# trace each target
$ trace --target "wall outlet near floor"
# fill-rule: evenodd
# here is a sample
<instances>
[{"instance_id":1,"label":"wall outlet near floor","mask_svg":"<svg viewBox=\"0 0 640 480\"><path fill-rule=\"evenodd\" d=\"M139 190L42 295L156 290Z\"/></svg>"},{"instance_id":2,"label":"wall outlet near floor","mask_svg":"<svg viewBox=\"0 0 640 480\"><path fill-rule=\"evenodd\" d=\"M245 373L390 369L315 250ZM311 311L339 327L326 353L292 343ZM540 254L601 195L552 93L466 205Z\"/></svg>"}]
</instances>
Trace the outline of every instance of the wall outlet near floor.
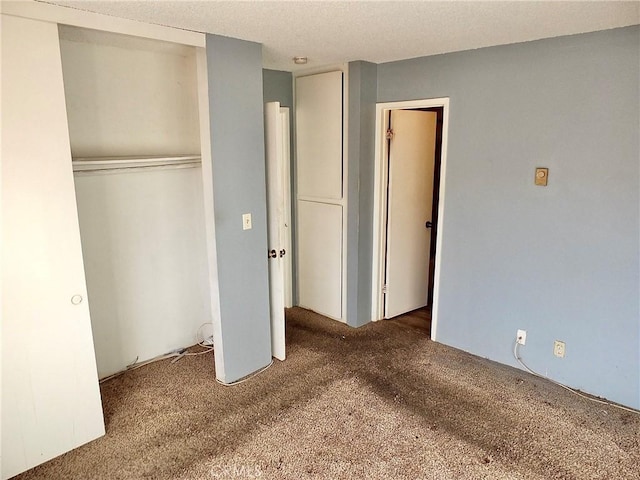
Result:
<instances>
[{"instance_id":1,"label":"wall outlet near floor","mask_svg":"<svg viewBox=\"0 0 640 480\"><path fill-rule=\"evenodd\" d=\"M554 340L554 348L553 352L556 357L563 358L565 355L565 342L556 340L555 342Z\"/></svg>"},{"instance_id":2,"label":"wall outlet near floor","mask_svg":"<svg viewBox=\"0 0 640 480\"><path fill-rule=\"evenodd\" d=\"M517 330L517 334L516 339L517 337L517 343L521 345L525 345L526 343L526 331L524 330Z\"/></svg>"}]
</instances>

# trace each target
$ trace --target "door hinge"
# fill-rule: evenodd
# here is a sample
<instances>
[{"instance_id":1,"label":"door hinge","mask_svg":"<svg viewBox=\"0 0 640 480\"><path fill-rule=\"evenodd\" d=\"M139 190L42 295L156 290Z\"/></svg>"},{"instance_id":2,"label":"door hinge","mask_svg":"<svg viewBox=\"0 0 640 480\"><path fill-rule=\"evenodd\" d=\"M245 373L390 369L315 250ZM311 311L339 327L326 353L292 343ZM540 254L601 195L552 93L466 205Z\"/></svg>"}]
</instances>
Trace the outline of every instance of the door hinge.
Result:
<instances>
[{"instance_id":1,"label":"door hinge","mask_svg":"<svg viewBox=\"0 0 640 480\"><path fill-rule=\"evenodd\" d=\"M390 128L386 130L386 139L388 140L392 140L394 135L394 131Z\"/></svg>"},{"instance_id":2,"label":"door hinge","mask_svg":"<svg viewBox=\"0 0 640 480\"><path fill-rule=\"evenodd\" d=\"M387 285L385 284L382 288L382 292L383 294L387 294Z\"/></svg>"}]
</instances>

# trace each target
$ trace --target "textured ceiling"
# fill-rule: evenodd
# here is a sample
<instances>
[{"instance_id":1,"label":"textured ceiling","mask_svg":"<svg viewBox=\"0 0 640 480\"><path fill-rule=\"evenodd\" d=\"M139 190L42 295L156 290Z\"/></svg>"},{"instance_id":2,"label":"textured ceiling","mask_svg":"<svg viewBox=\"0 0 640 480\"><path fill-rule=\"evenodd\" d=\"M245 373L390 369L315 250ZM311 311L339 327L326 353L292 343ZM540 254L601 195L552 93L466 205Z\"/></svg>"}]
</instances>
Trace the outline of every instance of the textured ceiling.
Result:
<instances>
[{"instance_id":1,"label":"textured ceiling","mask_svg":"<svg viewBox=\"0 0 640 480\"><path fill-rule=\"evenodd\" d=\"M292 70L340 63L355 60L364 60L376 63L564 35L621 27L640 23L640 1L627 2L609 1L595 2L533 1L486 2L388 1L131 1L56 0L48 2L129 19L249 40L263 44L263 60L265 68ZM294 66L291 58L297 55L309 57L309 65L301 67Z\"/></svg>"}]
</instances>

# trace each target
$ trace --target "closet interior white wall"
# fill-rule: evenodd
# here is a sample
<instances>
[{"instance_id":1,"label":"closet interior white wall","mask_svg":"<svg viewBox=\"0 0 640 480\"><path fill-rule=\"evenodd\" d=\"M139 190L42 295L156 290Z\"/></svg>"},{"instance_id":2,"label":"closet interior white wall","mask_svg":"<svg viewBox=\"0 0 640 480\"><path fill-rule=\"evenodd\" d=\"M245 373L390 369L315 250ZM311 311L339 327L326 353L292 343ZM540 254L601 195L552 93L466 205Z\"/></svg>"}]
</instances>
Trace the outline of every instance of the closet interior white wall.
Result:
<instances>
[{"instance_id":1,"label":"closet interior white wall","mask_svg":"<svg viewBox=\"0 0 640 480\"><path fill-rule=\"evenodd\" d=\"M80 229L98 373L101 378L122 370L135 361L143 361L181 347L189 346L212 334L211 323L211 301L209 293L200 148L196 51L194 47L156 40L69 26L59 25L63 73Z\"/></svg>"}]
</instances>

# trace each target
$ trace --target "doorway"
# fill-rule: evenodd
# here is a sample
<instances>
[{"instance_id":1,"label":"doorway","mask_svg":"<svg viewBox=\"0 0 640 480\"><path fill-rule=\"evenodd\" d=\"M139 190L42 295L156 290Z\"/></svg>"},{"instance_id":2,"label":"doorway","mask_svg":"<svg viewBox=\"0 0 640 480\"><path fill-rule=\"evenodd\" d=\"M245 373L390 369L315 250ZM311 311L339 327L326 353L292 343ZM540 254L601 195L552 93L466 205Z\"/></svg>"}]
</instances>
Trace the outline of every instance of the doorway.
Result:
<instances>
[{"instance_id":1,"label":"doorway","mask_svg":"<svg viewBox=\"0 0 640 480\"><path fill-rule=\"evenodd\" d=\"M372 305L372 321L400 316L421 318L427 328L430 319L430 333L432 340L436 338L440 248L442 244L442 214L444 203L444 179L446 160L446 141L448 121L448 98L441 99L377 104L376 133L376 159L374 201L374 231Z\"/></svg>"}]
</instances>

